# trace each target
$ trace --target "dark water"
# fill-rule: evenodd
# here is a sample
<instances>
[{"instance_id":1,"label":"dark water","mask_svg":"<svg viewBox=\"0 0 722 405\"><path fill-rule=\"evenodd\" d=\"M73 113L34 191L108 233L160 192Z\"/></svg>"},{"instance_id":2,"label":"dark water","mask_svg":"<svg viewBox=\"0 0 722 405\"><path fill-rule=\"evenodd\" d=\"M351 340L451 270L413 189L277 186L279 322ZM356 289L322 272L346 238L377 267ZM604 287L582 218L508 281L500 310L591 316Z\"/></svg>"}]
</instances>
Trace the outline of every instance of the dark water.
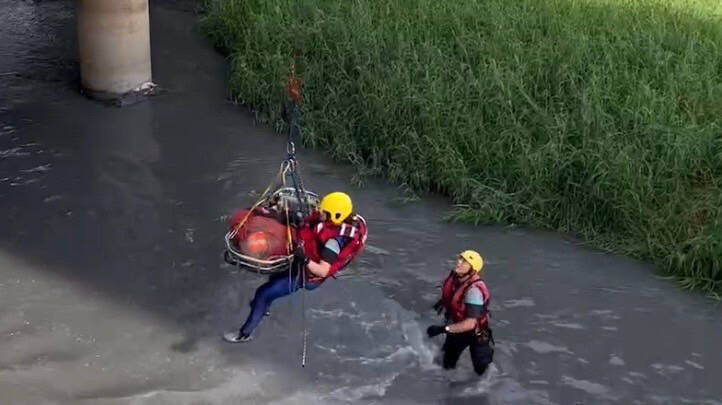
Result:
<instances>
[{"instance_id":1,"label":"dark water","mask_svg":"<svg viewBox=\"0 0 722 405\"><path fill-rule=\"evenodd\" d=\"M150 101L120 109L97 104L78 95L73 1L0 1L0 209L4 218L0 233L0 390L11 404L99 403L104 404L331 403L566 404L721 404L722 349L722 308L654 276L644 264L586 248L578 241L557 234L519 229L449 225L441 220L449 206L445 200L429 195L416 202L402 203L402 190L379 181L368 181L361 190L349 186L352 169L333 163L316 151L298 151L307 186L320 193L341 189L350 192L370 226L369 247L348 275L304 296L310 339L307 367L300 368L303 295L277 302L250 345L228 345L220 341L220 333L244 320L254 288L264 280L230 268L221 261L225 216L252 201L252 191L262 191L278 169L285 150L283 137L256 123L244 109L226 101L227 64L197 31L187 4L153 3L151 18L154 79L165 91ZM473 247L486 256L486 278L493 294L493 324L498 342L495 367L481 379L474 376L466 353L454 373L441 370L434 359L442 340L423 337L427 324L438 322L430 308L456 252Z\"/></svg>"}]
</instances>

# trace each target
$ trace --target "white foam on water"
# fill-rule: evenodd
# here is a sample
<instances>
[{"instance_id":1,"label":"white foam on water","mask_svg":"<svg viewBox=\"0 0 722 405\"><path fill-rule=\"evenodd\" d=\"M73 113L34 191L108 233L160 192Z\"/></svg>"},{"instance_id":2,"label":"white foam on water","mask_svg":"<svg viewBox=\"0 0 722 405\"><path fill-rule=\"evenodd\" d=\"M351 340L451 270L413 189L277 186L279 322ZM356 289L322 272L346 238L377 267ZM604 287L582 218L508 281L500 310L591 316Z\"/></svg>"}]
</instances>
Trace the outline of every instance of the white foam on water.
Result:
<instances>
[{"instance_id":1,"label":"white foam on water","mask_svg":"<svg viewBox=\"0 0 722 405\"><path fill-rule=\"evenodd\" d=\"M16 147L7 149L3 150L0 150L0 158L4 158L2 159L13 157L26 157L31 155L30 153L23 150L23 149L19 147Z\"/></svg>"},{"instance_id":2,"label":"white foam on water","mask_svg":"<svg viewBox=\"0 0 722 405\"><path fill-rule=\"evenodd\" d=\"M391 386L398 375L398 373L394 373L389 376L373 384L349 387L342 387L332 391L329 395L330 398L344 401L355 402L368 397L383 397L386 393L387 389Z\"/></svg>"},{"instance_id":3,"label":"white foam on water","mask_svg":"<svg viewBox=\"0 0 722 405\"><path fill-rule=\"evenodd\" d=\"M347 360L356 361L364 365L373 365L386 364L391 363L395 361L400 361L411 358L418 353L410 346L403 346L405 347L400 347L387 356L374 358L363 357L347 358L342 360Z\"/></svg>"},{"instance_id":4,"label":"white foam on water","mask_svg":"<svg viewBox=\"0 0 722 405\"><path fill-rule=\"evenodd\" d=\"M704 366L698 363L694 362L690 360L686 360L685 363L690 366L697 369L702 370L704 370Z\"/></svg>"},{"instance_id":5,"label":"white foam on water","mask_svg":"<svg viewBox=\"0 0 722 405\"><path fill-rule=\"evenodd\" d=\"M226 403L249 403L248 401L258 400L265 395L261 387L256 383L258 376L237 370L227 370L230 376L228 380L216 386L194 390L172 389L154 389L128 396L111 398L92 398L80 403L104 405L126 404L131 405L195 405L201 403L221 404Z\"/></svg>"},{"instance_id":6,"label":"white foam on water","mask_svg":"<svg viewBox=\"0 0 722 405\"><path fill-rule=\"evenodd\" d=\"M217 385L198 390L168 389L159 389L121 398L97 399L90 400L87 404L110 405L187 405L210 404L271 404L280 405L303 404L315 404L324 405L334 403L326 399L319 393L305 392L296 392L289 395L283 393L279 386L284 382L274 373L268 372L262 375L237 369L226 369L227 380Z\"/></svg>"},{"instance_id":7,"label":"white foam on water","mask_svg":"<svg viewBox=\"0 0 722 405\"><path fill-rule=\"evenodd\" d=\"M49 171L50 171L52 165L50 164L44 164L46 165L41 165L28 169L20 170L24 173L45 173Z\"/></svg>"},{"instance_id":8,"label":"white foam on water","mask_svg":"<svg viewBox=\"0 0 722 405\"><path fill-rule=\"evenodd\" d=\"M533 299L529 297L522 297L524 298L516 299L510 299L506 300L503 302L503 306L507 308L526 307L531 307L535 306L535 303Z\"/></svg>"},{"instance_id":9,"label":"white foam on water","mask_svg":"<svg viewBox=\"0 0 722 405\"><path fill-rule=\"evenodd\" d=\"M554 345L550 343L536 340L532 340L525 344L534 351L540 354L560 353L569 354L575 354L566 347Z\"/></svg>"},{"instance_id":10,"label":"white foam on water","mask_svg":"<svg viewBox=\"0 0 722 405\"><path fill-rule=\"evenodd\" d=\"M440 366L434 363L434 359L438 350L438 348L426 337L425 332L421 327L417 321L407 321L402 323L403 338L409 345L408 347L412 353L414 353L420 366L424 370L441 370Z\"/></svg>"},{"instance_id":11,"label":"white foam on water","mask_svg":"<svg viewBox=\"0 0 722 405\"><path fill-rule=\"evenodd\" d=\"M655 395L649 395L648 398L649 401L644 401L647 403L675 404L681 404L704 405L722 405L722 401L718 399L691 399L680 397L667 396Z\"/></svg>"},{"instance_id":12,"label":"white foam on water","mask_svg":"<svg viewBox=\"0 0 722 405\"><path fill-rule=\"evenodd\" d=\"M551 325L561 328L570 329L580 330L584 330L586 328L582 325L577 323L556 322L552 322Z\"/></svg>"},{"instance_id":13,"label":"white foam on water","mask_svg":"<svg viewBox=\"0 0 722 405\"><path fill-rule=\"evenodd\" d=\"M654 369L659 375L666 376L674 375L683 372L684 368L680 366L676 365L670 365L658 363L653 363L650 367Z\"/></svg>"},{"instance_id":14,"label":"white foam on water","mask_svg":"<svg viewBox=\"0 0 722 405\"><path fill-rule=\"evenodd\" d=\"M346 317L352 319L356 319L362 316L359 314L355 314L347 312L340 308L329 310L320 309L314 308L310 308L308 311L310 315L314 318L321 319L329 319L327 318L336 319Z\"/></svg>"},{"instance_id":15,"label":"white foam on water","mask_svg":"<svg viewBox=\"0 0 722 405\"><path fill-rule=\"evenodd\" d=\"M387 250L368 244L364 246L364 250L372 254L379 255L390 255L391 253Z\"/></svg>"},{"instance_id":16,"label":"white foam on water","mask_svg":"<svg viewBox=\"0 0 722 405\"><path fill-rule=\"evenodd\" d=\"M611 365L618 366L623 366L626 364L624 360L620 357L616 355L612 355L610 358L609 362Z\"/></svg>"},{"instance_id":17,"label":"white foam on water","mask_svg":"<svg viewBox=\"0 0 722 405\"><path fill-rule=\"evenodd\" d=\"M610 400L615 400L616 398L612 393L612 391L607 387L601 384L589 381L577 379L569 376L562 376L561 380L562 384L566 385L585 392L597 398L609 399Z\"/></svg>"},{"instance_id":18,"label":"white foam on water","mask_svg":"<svg viewBox=\"0 0 722 405\"><path fill-rule=\"evenodd\" d=\"M547 392L540 390L526 389L517 381L509 375L503 372L492 362L483 376L478 376L472 372L462 373L464 377L458 377L459 381L455 381L453 391L457 392L451 397L467 398L484 397L485 403L494 404L530 404L549 405L554 404L550 400ZM544 382L536 381L536 385L548 385L548 382Z\"/></svg>"}]
</instances>

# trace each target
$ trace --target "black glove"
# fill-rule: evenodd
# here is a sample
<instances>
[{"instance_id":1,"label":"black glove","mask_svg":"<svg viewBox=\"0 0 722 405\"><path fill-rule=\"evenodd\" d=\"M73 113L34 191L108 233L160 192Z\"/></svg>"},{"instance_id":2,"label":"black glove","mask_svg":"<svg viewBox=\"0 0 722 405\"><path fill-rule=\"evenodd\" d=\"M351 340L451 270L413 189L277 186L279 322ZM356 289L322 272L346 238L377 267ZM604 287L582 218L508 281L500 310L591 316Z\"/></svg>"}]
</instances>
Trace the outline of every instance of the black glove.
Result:
<instances>
[{"instance_id":1,"label":"black glove","mask_svg":"<svg viewBox=\"0 0 722 405\"><path fill-rule=\"evenodd\" d=\"M305 264L307 261L303 247L299 246L294 250L294 261L300 262Z\"/></svg>"},{"instance_id":2,"label":"black glove","mask_svg":"<svg viewBox=\"0 0 722 405\"><path fill-rule=\"evenodd\" d=\"M434 304L433 308L437 313L437 315L440 315L443 311L444 309L443 304L441 300L440 300Z\"/></svg>"},{"instance_id":3,"label":"black glove","mask_svg":"<svg viewBox=\"0 0 722 405\"><path fill-rule=\"evenodd\" d=\"M445 326L433 325L432 325L428 327L427 331L427 335L431 338L432 338L440 334L446 333Z\"/></svg>"}]
</instances>

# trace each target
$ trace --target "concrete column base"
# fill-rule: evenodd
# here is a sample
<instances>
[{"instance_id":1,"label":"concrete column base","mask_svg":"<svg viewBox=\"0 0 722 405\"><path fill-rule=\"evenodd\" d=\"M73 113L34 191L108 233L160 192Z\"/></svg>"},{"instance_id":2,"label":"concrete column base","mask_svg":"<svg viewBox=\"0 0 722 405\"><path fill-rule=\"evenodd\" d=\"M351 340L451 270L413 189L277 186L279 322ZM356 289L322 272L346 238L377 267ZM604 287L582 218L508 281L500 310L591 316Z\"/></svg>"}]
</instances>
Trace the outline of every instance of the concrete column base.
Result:
<instances>
[{"instance_id":1,"label":"concrete column base","mask_svg":"<svg viewBox=\"0 0 722 405\"><path fill-rule=\"evenodd\" d=\"M158 90L157 84L150 82L146 82L135 88L123 93L108 92L102 91L97 91L86 87L81 84L80 93L94 100L100 101L111 105L122 106L131 105L144 100L151 96L157 94Z\"/></svg>"},{"instance_id":2,"label":"concrete column base","mask_svg":"<svg viewBox=\"0 0 722 405\"><path fill-rule=\"evenodd\" d=\"M141 99L145 96L153 93L156 87L152 80L149 20L148 0L76 0L78 44L82 92L92 98L105 101L120 101L123 105L130 101Z\"/></svg>"}]
</instances>

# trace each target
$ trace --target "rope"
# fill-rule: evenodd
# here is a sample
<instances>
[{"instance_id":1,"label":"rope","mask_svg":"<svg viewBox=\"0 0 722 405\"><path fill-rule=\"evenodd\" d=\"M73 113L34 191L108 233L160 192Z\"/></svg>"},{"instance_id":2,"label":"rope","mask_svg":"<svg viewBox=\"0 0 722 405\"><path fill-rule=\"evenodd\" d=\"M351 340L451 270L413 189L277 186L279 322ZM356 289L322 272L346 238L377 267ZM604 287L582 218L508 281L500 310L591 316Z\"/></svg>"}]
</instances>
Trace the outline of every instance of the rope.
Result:
<instances>
[{"instance_id":1,"label":"rope","mask_svg":"<svg viewBox=\"0 0 722 405\"><path fill-rule=\"evenodd\" d=\"M236 225L231 233L230 237L232 238L236 236L241 227L246 223L251 214L261 203L265 201L266 197L279 177L285 178L285 174L286 170L282 164L278 174L271 182L262 194L258 201L255 203L241 221Z\"/></svg>"},{"instance_id":2,"label":"rope","mask_svg":"<svg viewBox=\"0 0 722 405\"><path fill-rule=\"evenodd\" d=\"M294 249L291 230L290 219L288 209L288 205L287 202L284 206L286 220L287 242L287 252L290 256ZM284 188L286 187L286 183L285 172L287 171L284 171L282 182Z\"/></svg>"},{"instance_id":3,"label":"rope","mask_svg":"<svg viewBox=\"0 0 722 405\"><path fill-rule=\"evenodd\" d=\"M298 163L295 158L295 149L294 136L298 131L298 118L299 116L297 104L294 104L289 131L287 147L287 167L304 219L309 213L308 203L302 181L298 172ZM307 355L308 337L308 330L306 322L306 270L303 263L298 263L294 254L289 271L289 291L292 287L292 273L294 269L298 271L298 276L301 282L302 296L302 317L303 337L301 367L305 367ZM291 240L290 229L290 225L287 226L289 242ZM284 186L286 180L284 172ZM288 212L287 214L287 225L288 224Z\"/></svg>"},{"instance_id":4,"label":"rope","mask_svg":"<svg viewBox=\"0 0 722 405\"><path fill-rule=\"evenodd\" d=\"M288 159L290 163L290 173L293 184L301 209L304 218L308 215L310 211L303 186L301 178L298 172L298 166L295 157L295 145L293 142L294 129L298 129L298 110L295 104L292 119L287 150L289 153ZM301 365L305 368L307 354L308 338L308 330L306 322L306 270L303 264L298 265L299 277L301 278L302 300L302 315L303 337L303 344Z\"/></svg>"},{"instance_id":5,"label":"rope","mask_svg":"<svg viewBox=\"0 0 722 405\"><path fill-rule=\"evenodd\" d=\"M293 49L292 56L289 67L289 72L287 87L287 93L292 103L292 107L289 126L288 143L287 145L288 159L292 166L290 171L295 190L301 206L302 213L306 216L309 212L307 201L303 192L303 184L297 172L297 164L295 158L295 145L294 141L297 139L300 132L300 110L299 105L302 98L302 90L301 92L302 81L296 74L296 60L299 56L299 50Z\"/></svg>"},{"instance_id":6,"label":"rope","mask_svg":"<svg viewBox=\"0 0 722 405\"><path fill-rule=\"evenodd\" d=\"M306 322L306 312L305 308L306 294L306 276L305 269L303 268L301 269L302 285L302 315L303 337L302 365L302 367L305 367L307 352L307 342L308 332Z\"/></svg>"},{"instance_id":7,"label":"rope","mask_svg":"<svg viewBox=\"0 0 722 405\"><path fill-rule=\"evenodd\" d=\"M310 210L308 202L306 198L305 192L302 181L300 177L297 172L297 166L291 173L291 177L293 182L295 191L300 204L302 213L304 218L309 215Z\"/></svg>"},{"instance_id":8,"label":"rope","mask_svg":"<svg viewBox=\"0 0 722 405\"><path fill-rule=\"evenodd\" d=\"M287 144L287 162L289 162L290 170L289 170L296 194L300 204L302 213L306 216L309 212L308 203L298 169L298 163L295 158L295 145L294 141L297 137L298 132L300 131L299 127L300 113L297 103L294 103L289 127L289 132Z\"/></svg>"},{"instance_id":9,"label":"rope","mask_svg":"<svg viewBox=\"0 0 722 405\"><path fill-rule=\"evenodd\" d=\"M295 141L300 131L300 112L299 105L301 98L301 79L295 75L295 59L298 53L295 53L290 65L287 89L288 95L292 102L292 106L287 144L287 157L283 164L282 179L284 187L286 187L286 175L289 174L304 218L309 214L310 208L298 169L298 163L295 157ZM295 255L295 249L299 246L294 246L291 233L288 206L286 205L285 209L287 228L288 249L290 255L292 249L294 254L289 267L289 292L293 286L293 272L298 270L302 291L302 312L303 338L302 367L305 367L307 354L307 339L308 333L306 321L306 270L304 264L297 261Z\"/></svg>"}]
</instances>

